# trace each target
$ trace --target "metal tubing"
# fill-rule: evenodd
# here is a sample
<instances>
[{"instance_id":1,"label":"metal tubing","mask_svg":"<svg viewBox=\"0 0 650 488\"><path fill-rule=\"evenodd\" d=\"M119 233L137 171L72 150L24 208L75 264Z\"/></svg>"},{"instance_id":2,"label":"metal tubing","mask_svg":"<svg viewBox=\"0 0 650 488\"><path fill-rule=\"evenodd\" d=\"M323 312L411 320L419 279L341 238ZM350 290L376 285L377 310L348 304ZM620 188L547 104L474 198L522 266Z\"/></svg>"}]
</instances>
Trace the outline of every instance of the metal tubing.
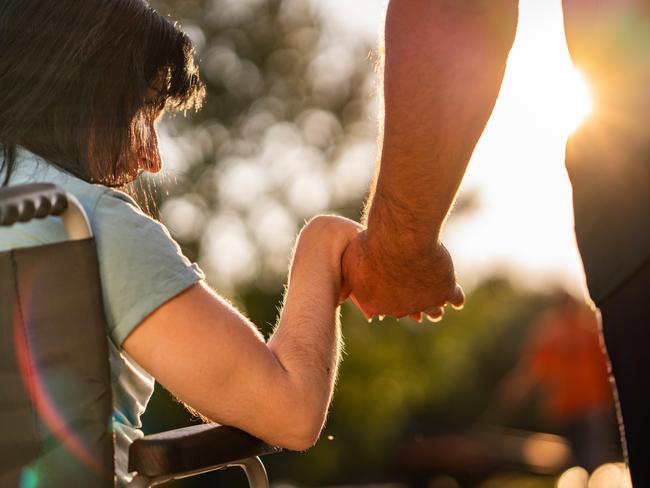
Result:
<instances>
[{"instance_id":1,"label":"metal tubing","mask_svg":"<svg viewBox=\"0 0 650 488\"><path fill-rule=\"evenodd\" d=\"M259 457L253 457L223 465L212 466L185 473L181 473L155 478L150 478L143 475L137 474L127 486L130 488L148 488L169 482L169 481L181 479L206 473L230 467L241 467L244 471L248 480L250 488L269 488L269 484L267 474L263 464Z\"/></svg>"},{"instance_id":2,"label":"metal tubing","mask_svg":"<svg viewBox=\"0 0 650 488\"><path fill-rule=\"evenodd\" d=\"M136 475L132 480L132 481L127 484L127 488L148 488L153 486L153 481L149 478L142 475Z\"/></svg>"},{"instance_id":3,"label":"metal tubing","mask_svg":"<svg viewBox=\"0 0 650 488\"><path fill-rule=\"evenodd\" d=\"M68 206L62 217L69 240L82 240L90 238L93 235L92 230L85 212L79 201L75 197L68 193L66 196L68 201Z\"/></svg>"},{"instance_id":4,"label":"metal tubing","mask_svg":"<svg viewBox=\"0 0 650 488\"><path fill-rule=\"evenodd\" d=\"M250 488L269 488L269 482L265 468L259 457L252 457L236 463L239 466L244 470L248 480Z\"/></svg>"}]
</instances>

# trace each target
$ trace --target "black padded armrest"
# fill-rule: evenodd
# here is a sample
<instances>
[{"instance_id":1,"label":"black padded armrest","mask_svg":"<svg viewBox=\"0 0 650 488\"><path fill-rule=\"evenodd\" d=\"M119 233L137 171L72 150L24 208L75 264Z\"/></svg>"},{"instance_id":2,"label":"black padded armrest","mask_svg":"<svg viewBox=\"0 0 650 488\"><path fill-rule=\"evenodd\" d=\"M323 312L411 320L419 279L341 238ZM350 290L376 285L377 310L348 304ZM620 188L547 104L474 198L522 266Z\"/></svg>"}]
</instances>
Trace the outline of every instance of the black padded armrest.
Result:
<instances>
[{"instance_id":1,"label":"black padded armrest","mask_svg":"<svg viewBox=\"0 0 650 488\"><path fill-rule=\"evenodd\" d=\"M230 427L213 424L203 424L147 436L132 443L129 450L129 470L152 478L199 470L212 466L223 465L251 457L277 453L282 449L270 445L240 430Z\"/></svg>"},{"instance_id":2,"label":"black padded armrest","mask_svg":"<svg viewBox=\"0 0 650 488\"><path fill-rule=\"evenodd\" d=\"M65 192L52 184L28 184L4 188L0 188L0 226L10 226L18 222L26 222L35 218L39 219L54 215L62 215L68 207L68 201Z\"/></svg>"}]
</instances>

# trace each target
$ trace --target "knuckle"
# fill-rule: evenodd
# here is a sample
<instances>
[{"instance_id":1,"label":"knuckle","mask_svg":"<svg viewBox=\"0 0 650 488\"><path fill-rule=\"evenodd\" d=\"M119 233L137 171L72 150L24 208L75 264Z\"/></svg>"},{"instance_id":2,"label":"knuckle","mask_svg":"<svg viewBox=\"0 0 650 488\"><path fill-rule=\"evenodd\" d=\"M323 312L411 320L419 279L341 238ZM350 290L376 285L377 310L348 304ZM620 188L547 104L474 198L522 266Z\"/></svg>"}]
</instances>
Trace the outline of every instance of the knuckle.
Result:
<instances>
[{"instance_id":1,"label":"knuckle","mask_svg":"<svg viewBox=\"0 0 650 488\"><path fill-rule=\"evenodd\" d=\"M306 225L306 227L314 227L318 228L332 225L334 217L326 215L319 215L310 219Z\"/></svg>"}]
</instances>

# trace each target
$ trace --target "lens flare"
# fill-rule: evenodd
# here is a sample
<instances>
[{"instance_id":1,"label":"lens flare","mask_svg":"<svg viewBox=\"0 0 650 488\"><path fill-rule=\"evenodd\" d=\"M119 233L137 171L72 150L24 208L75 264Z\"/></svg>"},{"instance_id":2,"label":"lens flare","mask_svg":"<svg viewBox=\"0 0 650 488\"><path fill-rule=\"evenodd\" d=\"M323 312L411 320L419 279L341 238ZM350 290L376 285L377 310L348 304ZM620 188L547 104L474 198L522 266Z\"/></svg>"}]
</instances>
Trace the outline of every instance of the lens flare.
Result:
<instances>
[{"instance_id":1,"label":"lens flare","mask_svg":"<svg viewBox=\"0 0 650 488\"><path fill-rule=\"evenodd\" d=\"M568 136L574 132L587 120L594 110L594 102L591 87L582 72L576 69L571 69L566 76L567 89L563 101L563 120L566 125L566 129Z\"/></svg>"},{"instance_id":2,"label":"lens flare","mask_svg":"<svg viewBox=\"0 0 650 488\"><path fill-rule=\"evenodd\" d=\"M37 488L39 478L37 473L33 469L29 468L24 468L21 473L21 476L19 484L19 488Z\"/></svg>"},{"instance_id":3,"label":"lens flare","mask_svg":"<svg viewBox=\"0 0 650 488\"><path fill-rule=\"evenodd\" d=\"M24 300L19 297L14 308L13 320L15 352L21 376L25 385L25 389L40 419L64 448L89 468L100 475L112 476L112 473L107 473L99 460L95 458L88 447L84 443L69 427L64 414L56 404L55 397L50 391L43 373L37 360L37 356L30 343L28 330L29 326L28 319L24 316L23 309L28 309L30 303L37 302L28 292ZM34 471L25 470L22 474L21 486L29 487L32 480L39 477ZM33 271L24 278L22 288L29 291L34 289L33 282L37 277Z\"/></svg>"}]
</instances>

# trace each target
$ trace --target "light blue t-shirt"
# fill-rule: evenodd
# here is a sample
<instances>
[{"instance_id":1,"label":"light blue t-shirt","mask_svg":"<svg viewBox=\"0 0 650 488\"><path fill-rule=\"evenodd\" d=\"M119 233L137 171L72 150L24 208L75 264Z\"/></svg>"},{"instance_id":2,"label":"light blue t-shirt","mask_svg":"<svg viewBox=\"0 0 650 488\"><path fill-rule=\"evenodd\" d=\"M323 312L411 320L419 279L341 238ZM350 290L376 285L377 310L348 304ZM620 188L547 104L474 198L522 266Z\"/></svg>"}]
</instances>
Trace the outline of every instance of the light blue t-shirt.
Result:
<instances>
[{"instance_id":1,"label":"light blue t-shirt","mask_svg":"<svg viewBox=\"0 0 650 488\"><path fill-rule=\"evenodd\" d=\"M24 149L19 149L16 163L9 185L46 182L55 184L78 199L87 213L96 241L104 305L108 331L114 407L114 425L116 440L116 469L119 485L130 479L127 473L128 446L137 438L142 436L140 418L153 391L154 379L121 349L122 342L145 318L163 304L202 279L204 275L197 265L189 262L163 225L143 213L138 206L128 195L101 185L90 184L52 165ZM67 240L61 218L49 218L0 229L0 251L24 247L35 246ZM4 173L0 172L0 181L4 181Z\"/></svg>"}]
</instances>

